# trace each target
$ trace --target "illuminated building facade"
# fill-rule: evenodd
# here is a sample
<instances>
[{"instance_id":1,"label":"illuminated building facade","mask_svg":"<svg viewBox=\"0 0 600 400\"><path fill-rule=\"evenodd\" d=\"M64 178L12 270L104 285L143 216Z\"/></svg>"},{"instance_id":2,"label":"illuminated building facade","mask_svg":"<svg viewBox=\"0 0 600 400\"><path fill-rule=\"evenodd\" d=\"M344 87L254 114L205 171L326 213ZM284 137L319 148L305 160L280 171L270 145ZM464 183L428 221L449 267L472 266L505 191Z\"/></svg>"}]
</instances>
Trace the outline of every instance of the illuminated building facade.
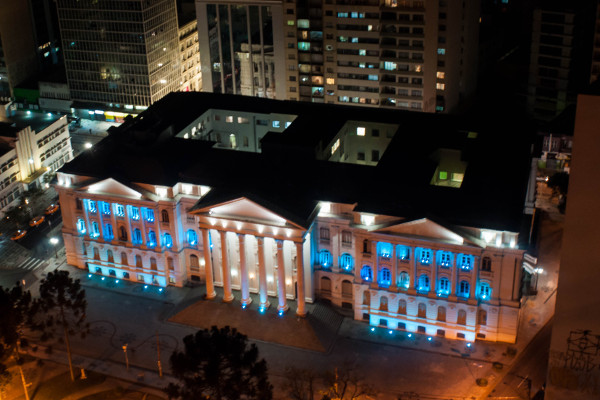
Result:
<instances>
[{"instance_id":1,"label":"illuminated building facade","mask_svg":"<svg viewBox=\"0 0 600 400\"><path fill-rule=\"evenodd\" d=\"M519 309L523 244L519 237L529 174L529 153L521 132L514 132L516 142L505 140L511 134L501 122L474 131L469 122L442 116L378 109L363 109L203 93L173 93L118 129L89 151L85 152L59 171L56 185L63 215L63 233L68 263L96 274L162 286L181 286L189 282L203 282L208 298L215 297L215 287L222 287L224 301L238 300L245 308L251 301L250 293L257 294L260 308L272 307L284 313L292 304L299 316L306 314L306 303L321 298L354 310L355 318L376 325L472 341L476 339L515 342ZM499 162L509 147L512 162Z\"/></svg>"},{"instance_id":2,"label":"illuminated building facade","mask_svg":"<svg viewBox=\"0 0 600 400\"><path fill-rule=\"evenodd\" d=\"M213 0L196 0L201 57L204 76L203 91L325 103L350 104L432 112L448 112L456 109L461 101L475 90L477 62L479 2L468 0L453 6L448 1L428 0L377 0L257 1L250 3Z\"/></svg>"},{"instance_id":3,"label":"illuminated building facade","mask_svg":"<svg viewBox=\"0 0 600 400\"><path fill-rule=\"evenodd\" d=\"M197 20L193 19L179 27L179 40L180 58L181 70L180 91L200 91L202 86L200 64L200 58L198 41Z\"/></svg>"}]
</instances>

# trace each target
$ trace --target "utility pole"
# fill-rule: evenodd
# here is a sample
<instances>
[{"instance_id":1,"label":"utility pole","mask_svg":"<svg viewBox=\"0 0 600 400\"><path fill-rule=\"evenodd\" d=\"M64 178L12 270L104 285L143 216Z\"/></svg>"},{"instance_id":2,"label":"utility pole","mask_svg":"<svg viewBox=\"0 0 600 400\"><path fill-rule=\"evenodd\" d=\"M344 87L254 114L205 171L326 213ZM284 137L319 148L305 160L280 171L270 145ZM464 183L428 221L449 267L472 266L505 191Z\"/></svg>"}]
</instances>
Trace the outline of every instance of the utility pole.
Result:
<instances>
[{"instance_id":1,"label":"utility pole","mask_svg":"<svg viewBox=\"0 0 600 400\"><path fill-rule=\"evenodd\" d=\"M25 378L24 373L21 366L19 364L19 369L21 377L26 400L30 400L30 398L28 392L28 386L32 385L27 383Z\"/></svg>"},{"instance_id":2,"label":"utility pole","mask_svg":"<svg viewBox=\"0 0 600 400\"><path fill-rule=\"evenodd\" d=\"M157 363L158 367L159 377L163 377L162 369L160 357L160 345L158 333L156 330L156 334L157 352Z\"/></svg>"}]
</instances>

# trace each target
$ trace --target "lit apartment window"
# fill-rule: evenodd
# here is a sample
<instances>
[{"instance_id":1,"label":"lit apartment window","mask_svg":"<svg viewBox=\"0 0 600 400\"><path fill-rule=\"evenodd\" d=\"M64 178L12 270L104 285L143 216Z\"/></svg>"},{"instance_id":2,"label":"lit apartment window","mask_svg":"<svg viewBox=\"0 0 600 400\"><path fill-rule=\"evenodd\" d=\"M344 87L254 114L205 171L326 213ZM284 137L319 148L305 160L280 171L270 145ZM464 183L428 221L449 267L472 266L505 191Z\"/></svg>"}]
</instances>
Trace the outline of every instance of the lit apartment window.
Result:
<instances>
[{"instance_id":1,"label":"lit apartment window","mask_svg":"<svg viewBox=\"0 0 600 400\"><path fill-rule=\"evenodd\" d=\"M364 127L357 127L357 136L365 136L366 134L366 128Z\"/></svg>"},{"instance_id":2,"label":"lit apartment window","mask_svg":"<svg viewBox=\"0 0 600 400\"><path fill-rule=\"evenodd\" d=\"M129 214L132 220L139 220L140 218L139 209L138 207L128 206L129 208Z\"/></svg>"},{"instance_id":3,"label":"lit apartment window","mask_svg":"<svg viewBox=\"0 0 600 400\"><path fill-rule=\"evenodd\" d=\"M436 75L438 79L445 79L445 72L439 71L438 71Z\"/></svg>"},{"instance_id":4,"label":"lit apartment window","mask_svg":"<svg viewBox=\"0 0 600 400\"><path fill-rule=\"evenodd\" d=\"M448 175L447 171L439 171L439 180L446 180L448 179Z\"/></svg>"},{"instance_id":5,"label":"lit apartment window","mask_svg":"<svg viewBox=\"0 0 600 400\"><path fill-rule=\"evenodd\" d=\"M350 272L353 270L353 258L349 253L345 253L340 256L339 266L345 271Z\"/></svg>"},{"instance_id":6,"label":"lit apartment window","mask_svg":"<svg viewBox=\"0 0 600 400\"><path fill-rule=\"evenodd\" d=\"M440 55L445 55L446 53L446 52L445 48L438 48L437 50L437 54Z\"/></svg>"},{"instance_id":7,"label":"lit apartment window","mask_svg":"<svg viewBox=\"0 0 600 400\"><path fill-rule=\"evenodd\" d=\"M249 123L249 119L244 117L237 117L237 123L242 124L247 124Z\"/></svg>"},{"instance_id":8,"label":"lit apartment window","mask_svg":"<svg viewBox=\"0 0 600 400\"><path fill-rule=\"evenodd\" d=\"M338 12L337 15L338 18L348 18L348 12Z\"/></svg>"},{"instance_id":9,"label":"lit apartment window","mask_svg":"<svg viewBox=\"0 0 600 400\"><path fill-rule=\"evenodd\" d=\"M397 248L397 258L402 261L406 261L410 260L410 249L408 246L398 245Z\"/></svg>"},{"instance_id":10,"label":"lit apartment window","mask_svg":"<svg viewBox=\"0 0 600 400\"><path fill-rule=\"evenodd\" d=\"M462 182L464 178L464 174L462 173L452 173L451 178L452 181L457 182Z\"/></svg>"},{"instance_id":11,"label":"lit apartment window","mask_svg":"<svg viewBox=\"0 0 600 400\"><path fill-rule=\"evenodd\" d=\"M408 289L410 285L410 277L408 273L404 271L400 273L399 278L399 285L401 288Z\"/></svg>"},{"instance_id":12,"label":"lit apartment window","mask_svg":"<svg viewBox=\"0 0 600 400\"><path fill-rule=\"evenodd\" d=\"M379 281L379 285L382 286L387 286L391 285L391 273L389 269L387 268L382 268L380 272Z\"/></svg>"},{"instance_id":13,"label":"lit apartment window","mask_svg":"<svg viewBox=\"0 0 600 400\"><path fill-rule=\"evenodd\" d=\"M275 128L280 128L280 121L272 121L272 127Z\"/></svg>"},{"instance_id":14,"label":"lit apartment window","mask_svg":"<svg viewBox=\"0 0 600 400\"><path fill-rule=\"evenodd\" d=\"M421 291L426 292L430 290L430 281L428 275L424 274L420 276L418 282L418 290Z\"/></svg>"},{"instance_id":15,"label":"lit apartment window","mask_svg":"<svg viewBox=\"0 0 600 400\"><path fill-rule=\"evenodd\" d=\"M295 24L294 20L287 20L287 25L290 26L294 26Z\"/></svg>"},{"instance_id":16,"label":"lit apartment window","mask_svg":"<svg viewBox=\"0 0 600 400\"><path fill-rule=\"evenodd\" d=\"M420 263L424 265L428 265L431 263L432 259L432 253L431 249L421 249L420 252Z\"/></svg>"},{"instance_id":17,"label":"lit apartment window","mask_svg":"<svg viewBox=\"0 0 600 400\"><path fill-rule=\"evenodd\" d=\"M471 270L473 265L473 256L462 254L460 255L459 256L459 265L462 270Z\"/></svg>"},{"instance_id":18,"label":"lit apartment window","mask_svg":"<svg viewBox=\"0 0 600 400\"><path fill-rule=\"evenodd\" d=\"M226 122L229 123L233 123L233 116L226 116Z\"/></svg>"},{"instance_id":19,"label":"lit apartment window","mask_svg":"<svg viewBox=\"0 0 600 400\"><path fill-rule=\"evenodd\" d=\"M303 51L310 51L310 42L298 42L298 50Z\"/></svg>"},{"instance_id":20,"label":"lit apartment window","mask_svg":"<svg viewBox=\"0 0 600 400\"><path fill-rule=\"evenodd\" d=\"M448 295L450 291L450 282L448 278L444 277L442 277L439 282L438 293L439 294L444 295Z\"/></svg>"},{"instance_id":21,"label":"lit apartment window","mask_svg":"<svg viewBox=\"0 0 600 400\"><path fill-rule=\"evenodd\" d=\"M196 232L193 230L188 230L187 233L187 240L190 246L194 246L196 245L198 241Z\"/></svg>"},{"instance_id":22,"label":"lit apartment window","mask_svg":"<svg viewBox=\"0 0 600 400\"><path fill-rule=\"evenodd\" d=\"M452 253L443 251L439 253L440 260L439 258L439 265L443 267L450 267L451 265L451 254Z\"/></svg>"},{"instance_id":23,"label":"lit apartment window","mask_svg":"<svg viewBox=\"0 0 600 400\"><path fill-rule=\"evenodd\" d=\"M443 83L436 83L436 89L439 90L445 90L445 84Z\"/></svg>"},{"instance_id":24,"label":"lit apartment window","mask_svg":"<svg viewBox=\"0 0 600 400\"><path fill-rule=\"evenodd\" d=\"M112 225L107 223L107 224L104 225L104 239L107 241L112 241L114 237L114 235Z\"/></svg>"},{"instance_id":25,"label":"lit apartment window","mask_svg":"<svg viewBox=\"0 0 600 400\"><path fill-rule=\"evenodd\" d=\"M327 78L326 81L327 84L330 85L334 85L335 83L335 78Z\"/></svg>"},{"instance_id":26,"label":"lit apartment window","mask_svg":"<svg viewBox=\"0 0 600 400\"><path fill-rule=\"evenodd\" d=\"M310 27L310 23L308 19L298 19L297 22L298 29L299 28L309 29Z\"/></svg>"},{"instance_id":27,"label":"lit apartment window","mask_svg":"<svg viewBox=\"0 0 600 400\"><path fill-rule=\"evenodd\" d=\"M133 232L132 242L135 244L141 244L142 242L142 237L140 229L136 228Z\"/></svg>"},{"instance_id":28,"label":"lit apartment window","mask_svg":"<svg viewBox=\"0 0 600 400\"><path fill-rule=\"evenodd\" d=\"M359 49L359 56L366 56L366 50L364 49Z\"/></svg>"},{"instance_id":29,"label":"lit apartment window","mask_svg":"<svg viewBox=\"0 0 600 400\"><path fill-rule=\"evenodd\" d=\"M105 202L101 202L102 206L102 210L103 214L108 215L110 215L110 203Z\"/></svg>"}]
</instances>

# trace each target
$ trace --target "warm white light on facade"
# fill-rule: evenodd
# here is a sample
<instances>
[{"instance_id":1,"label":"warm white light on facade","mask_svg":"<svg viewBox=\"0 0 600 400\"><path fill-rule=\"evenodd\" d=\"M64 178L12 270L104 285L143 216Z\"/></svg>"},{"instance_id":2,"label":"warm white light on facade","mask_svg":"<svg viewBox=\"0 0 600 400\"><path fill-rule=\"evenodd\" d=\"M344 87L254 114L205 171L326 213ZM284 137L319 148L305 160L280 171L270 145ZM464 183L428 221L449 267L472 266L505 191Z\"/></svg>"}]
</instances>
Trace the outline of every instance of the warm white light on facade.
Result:
<instances>
[{"instance_id":1,"label":"warm white light on facade","mask_svg":"<svg viewBox=\"0 0 600 400\"><path fill-rule=\"evenodd\" d=\"M267 282L272 283L273 281L273 277L271 276L267 276Z\"/></svg>"},{"instance_id":2,"label":"warm white light on facade","mask_svg":"<svg viewBox=\"0 0 600 400\"><path fill-rule=\"evenodd\" d=\"M193 189L192 185L184 184L182 186L182 191L186 194L191 194L193 190Z\"/></svg>"},{"instance_id":3,"label":"warm white light on facade","mask_svg":"<svg viewBox=\"0 0 600 400\"><path fill-rule=\"evenodd\" d=\"M371 215L366 215L362 214L361 217L361 223L368 226L373 225L375 221L375 217Z\"/></svg>"},{"instance_id":4,"label":"warm white light on facade","mask_svg":"<svg viewBox=\"0 0 600 400\"><path fill-rule=\"evenodd\" d=\"M327 202L320 202L320 208L319 215L326 214L330 214L331 212L331 203Z\"/></svg>"},{"instance_id":5,"label":"warm white light on facade","mask_svg":"<svg viewBox=\"0 0 600 400\"><path fill-rule=\"evenodd\" d=\"M156 188L156 193L159 197L163 197L163 198L167 197L167 193L168 193L166 188Z\"/></svg>"},{"instance_id":6,"label":"warm white light on facade","mask_svg":"<svg viewBox=\"0 0 600 400\"><path fill-rule=\"evenodd\" d=\"M260 225L257 225L257 229L260 234L262 234L264 230L264 226Z\"/></svg>"},{"instance_id":7,"label":"warm white light on facade","mask_svg":"<svg viewBox=\"0 0 600 400\"><path fill-rule=\"evenodd\" d=\"M250 279L254 279L255 278L255 274L254 273L250 273L249 276Z\"/></svg>"},{"instance_id":8,"label":"warm white light on facade","mask_svg":"<svg viewBox=\"0 0 600 400\"><path fill-rule=\"evenodd\" d=\"M243 225L241 222L237 222L236 225L237 229L240 230L242 229Z\"/></svg>"},{"instance_id":9,"label":"warm white light on facade","mask_svg":"<svg viewBox=\"0 0 600 400\"><path fill-rule=\"evenodd\" d=\"M221 223L221 224L223 228L226 228L228 224L227 221L223 220Z\"/></svg>"},{"instance_id":10,"label":"warm white light on facade","mask_svg":"<svg viewBox=\"0 0 600 400\"><path fill-rule=\"evenodd\" d=\"M273 227L272 230L274 235L277 235L279 230L277 229L279 228Z\"/></svg>"},{"instance_id":11,"label":"warm white light on facade","mask_svg":"<svg viewBox=\"0 0 600 400\"><path fill-rule=\"evenodd\" d=\"M291 279L286 279L286 283L287 285L291 285L292 282Z\"/></svg>"}]
</instances>

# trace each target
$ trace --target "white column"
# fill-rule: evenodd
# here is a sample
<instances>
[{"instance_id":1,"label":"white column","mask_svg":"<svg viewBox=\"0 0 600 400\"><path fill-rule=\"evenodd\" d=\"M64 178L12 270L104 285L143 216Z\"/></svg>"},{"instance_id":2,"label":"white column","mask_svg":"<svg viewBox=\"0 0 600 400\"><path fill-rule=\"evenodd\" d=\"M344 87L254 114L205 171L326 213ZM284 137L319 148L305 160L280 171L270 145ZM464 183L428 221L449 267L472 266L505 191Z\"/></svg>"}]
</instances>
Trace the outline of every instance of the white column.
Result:
<instances>
[{"instance_id":1,"label":"white column","mask_svg":"<svg viewBox=\"0 0 600 400\"><path fill-rule=\"evenodd\" d=\"M248 269L246 264L245 243L245 234L237 234L239 242L240 262L241 286L242 298L241 302L244 307L251 303L252 300L249 295Z\"/></svg>"},{"instance_id":2,"label":"white column","mask_svg":"<svg viewBox=\"0 0 600 400\"><path fill-rule=\"evenodd\" d=\"M226 231L219 231L221 242L222 265L223 281L224 294L223 301L228 302L232 301L234 297L233 296L231 290L231 281L227 250L226 237Z\"/></svg>"},{"instance_id":3,"label":"white column","mask_svg":"<svg viewBox=\"0 0 600 400\"><path fill-rule=\"evenodd\" d=\"M295 243L296 247L296 259L297 263L296 268L297 290L298 291L297 304L297 315L302 317L306 316L305 305L304 273L303 252L303 243Z\"/></svg>"},{"instance_id":4,"label":"white column","mask_svg":"<svg viewBox=\"0 0 600 400\"><path fill-rule=\"evenodd\" d=\"M473 258L473 263L471 273L470 292L469 298L473 300L476 300L476 287L479 268L479 257L477 256Z\"/></svg>"},{"instance_id":5,"label":"white column","mask_svg":"<svg viewBox=\"0 0 600 400\"><path fill-rule=\"evenodd\" d=\"M214 288L212 264L211 252L209 240L209 231L206 229L201 229L202 233L203 241L203 249L205 264L206 295L206 299L213 299L216 295Z\"/></svg>"},{"instance_id":6,"label":"white column","mask_svg":"<svg viewBox=\"0 0 600 400\"><path fill-rule=\"evenodd\" d=\"M270 304L268 300L266 272L265 262L264 255L264 237L256 237L257 240L258 252L259 278L259 287L260 303L260 307L268 308Z\"/></svg>"},{"instance_id":7,"label":"white column","mask_svg":"<svg viewBox=\"0 0 600 400\"><path fill-rule=\"evenodd\" d=\"M284 259L283 252L283 240L276 240L277 248L277 262L278 266L277 270L278 276L277 288L278 294L278 311L283 312L287 311L289 307L286 301L286 297L285 288L286 290L285 273Z\"/></svg>"},{"instance_id":8,"label":"white column","mask_svg":"<svg viewBox=\"0 0 600 400\"><path fill-rule=\"evenodd\" d=\"M432 250L432 281L430 287L430 292L429 292L434 298L437 294L437 274L438 268L437 263L436 250Z\"/></svg>"}]
</instances>

